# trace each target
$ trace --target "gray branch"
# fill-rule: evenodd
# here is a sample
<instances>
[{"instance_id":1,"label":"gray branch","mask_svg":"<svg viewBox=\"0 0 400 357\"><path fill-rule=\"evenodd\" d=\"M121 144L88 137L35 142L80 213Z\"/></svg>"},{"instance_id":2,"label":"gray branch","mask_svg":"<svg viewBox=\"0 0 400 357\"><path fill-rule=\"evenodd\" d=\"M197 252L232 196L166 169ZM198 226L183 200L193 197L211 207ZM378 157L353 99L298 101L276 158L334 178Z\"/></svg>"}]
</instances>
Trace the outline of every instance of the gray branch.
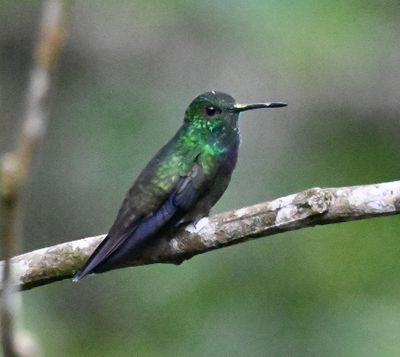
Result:
<instances>
[{"instance_id":1,"label":"gray branch","mask_svg":"<svg viewBox=\"0 0 400 357\"><path fill-rule=\"evenodd\" d=\"M181 228L173 238L161 237L144 252L141 258L132 261L126 266L134 266L157 263L169 263L178 264L196 255L253 239L313 226L396 214L400 213L400 181L384 183L349 187L333 188L314 188L270 201L204 218L198 222L195 226L191 225ZM59 280L70 278L81 266L101 241L105 235L85 238L33 251L13 258L12 263L14 273L13 284L22 291Z\"/></svg>"},{"instance_id":2,"label":"gray branch","mask_svg":"<svg viewBox=\"0 0 400 357\"><path fill-rule=\"evenodd\" d=\"M10 260L16 253L18 242L18 228L21 223L20 204L24 184L29 177L34 156L45 133L49 109L49 93L54 80L54 68L64 43L66 32L66 14L62 0L48 0L43 3L43 11L38 39L35 48L35 54L27 94L26 111L15 150L8 152L1 157L0 164L0 241L2 248L1 285L0 308L0 326L4 356L33 356L38 354L34 341L27 332L23 333L17 330L15 321L18 311L14 292L15 284L13 279L16 274L13 270L14 264ZM32 342L27 344L28 339Z\"/></svg>"}]
</instances>

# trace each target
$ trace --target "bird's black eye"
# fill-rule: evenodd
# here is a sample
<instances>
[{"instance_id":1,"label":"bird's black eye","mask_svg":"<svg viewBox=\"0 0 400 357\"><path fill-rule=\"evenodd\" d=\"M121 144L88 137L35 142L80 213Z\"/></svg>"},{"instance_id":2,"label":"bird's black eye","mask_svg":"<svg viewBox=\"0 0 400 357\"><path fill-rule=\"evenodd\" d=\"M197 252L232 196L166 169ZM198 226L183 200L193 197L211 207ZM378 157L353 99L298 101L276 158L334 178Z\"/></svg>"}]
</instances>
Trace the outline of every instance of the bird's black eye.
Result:
<instances>
[{"instance_id":1,"label":"bird's black eye","mask_svg":"<svg viewBox=\"0 0 400 357\"><path fill-rule=\"evenodd\" d=\"M208 106L210 107L206 107L205 111L208 116L213 116L218 113L220 113L220 110L217 108L213 106Z\"/></svg>"}]
</instances>

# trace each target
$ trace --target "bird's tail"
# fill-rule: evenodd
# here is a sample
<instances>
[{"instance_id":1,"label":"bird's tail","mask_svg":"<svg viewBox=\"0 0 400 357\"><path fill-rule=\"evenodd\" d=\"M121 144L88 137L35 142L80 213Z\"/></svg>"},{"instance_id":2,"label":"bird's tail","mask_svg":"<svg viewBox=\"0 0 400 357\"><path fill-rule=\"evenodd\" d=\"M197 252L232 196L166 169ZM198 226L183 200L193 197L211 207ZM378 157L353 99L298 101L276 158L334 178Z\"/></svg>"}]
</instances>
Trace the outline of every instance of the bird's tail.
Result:
<instances>
[{"instance_id":1,"label":"bird's tail","mask_svg":"<svg viewBox=\"0 0 400 357\"><path fill-rule=\"evenodd\" d=\"M136 227L132 230L118 236L112 236L108 235L99 245L92 254L84 265L81 270L77 272L73 278L73 282L77 282L92 272L98 273L113 269L121 268L128 265L126 263L140 256L142 249L149 243L149 238L155 235L161 228L165 227L167 223L173 226L174 219L178 220L182 217L178 214L175 218L174 217L178 211L176 205L176 195L172 194L157 211L143 221Z\"/></svg>"},{"instance_id":2,"label":"bird's tail","mask_svg":"<svg viewBox=\"0 0 400 357\"><path fill-rule=\"evenodd\" d=\"M73 278L73 282L77 282L84 278L86 276L92 273L95 268L101 263L104 258L100 261L99 261L98 257L98 253L101 252L101 251L106 244L110 237L106 236L103 240L97 247L85 263L82 268L78 270L75 274Z\"/></svg>"},{"instance_id":3,"label":"bird's tail","mask_svg":"<svg viewBox=\"0 0 400 357\"><path fill-rule=\"evenodd\" d=\"M136 230L132 233L126 233L115 239L107 235L94 251L80 270L77 271L73 278L73 282L78 282L86 276L92 273L98 273L108 271L108 270L121 268L125 266L123 258L127 256L131 258L135 256L135 250L142 242L143 236L135 237ZM120 246L125 246L129 237L131 241L128 246L131 250L126 251L126 249L119 250ZM140 254L139 250L136 254Z\"/></svg>"}]
</instances>

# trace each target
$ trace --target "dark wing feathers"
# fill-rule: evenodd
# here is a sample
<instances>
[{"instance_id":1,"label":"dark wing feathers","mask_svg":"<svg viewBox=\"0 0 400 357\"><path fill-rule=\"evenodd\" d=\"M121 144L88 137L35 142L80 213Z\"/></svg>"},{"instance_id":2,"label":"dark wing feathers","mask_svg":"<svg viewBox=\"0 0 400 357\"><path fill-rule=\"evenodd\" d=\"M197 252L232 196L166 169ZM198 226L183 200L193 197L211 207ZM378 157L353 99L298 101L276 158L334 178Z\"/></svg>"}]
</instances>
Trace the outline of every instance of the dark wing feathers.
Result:
<instances>
[{"instance_id":1,"label":"dark wing feathers","mask_svg":"<svg viewBox=\"0 0 400 357\"><path fill-rule=\"evenodd\" d=\"M121 216L125 218L130 224L123 233L111 229L109 235L103 240L90 257L80 272L75 275L74 281L77 281L94 271L97 272L108 270L108 267L117 267L123 260L135 258L135 250L143 244L149 236L151 236L168 224L173 224L179 221L186 212L194 207L205 187L206 177L200 165L195 161L188 175L180 178L170 194L155 211L146 217L137 217L137 212L130 212L129 207L129 202L125 201L118 214L117 221L121 221ZM136 219L131 218L136 213Z\"/></svg>"},{"instance_id":2,"label":"dark wing feathers","mask_svg":"<svg viewBox=\"0 0 400 357\"><path fill-rule=\"evenodd\" d=\"M94 268L94 272L99 272L117 268L122 266L137 257L142 253L140 248L148 242L148 238L158 231L171 221L172 221L174 216L178 213L179 209L175 204L174 201L175 194L172 194L167 200L159 209L141 222L136 229L125 237L123 243L104 260L98 261L98 265Z\"/></svg>"},{"instance_id":3,"label":"dark wing feathers","mask_svg":"<svg viewBox=\"0 0 400 357\"><path fill-rule=\"evenodd\" d=\"M181 178L177 186L175 195L174 200L175 205L182 210L187 211L191 209L197 201L199 194L203 191L202 187L206 181L206 178L202 169L200 165L196 162L193 167L188 176Z\"/></svg>"},{"instance_id":4,"label":"dark wing feathers","mask_svg":"<svg viewBox=\"0 0 400 357\"><path fill-rule=\"evenodd\" d=\"M81 269L77 272L73 278L73 281L76 282L80 280L88 274L92 273L95 268L109 257L113 252L117 250L126 239L129 235L129 233L125 233L116 239L111 239L107 235L103 240L97 247Z\"/></svg>"}]
</instances>

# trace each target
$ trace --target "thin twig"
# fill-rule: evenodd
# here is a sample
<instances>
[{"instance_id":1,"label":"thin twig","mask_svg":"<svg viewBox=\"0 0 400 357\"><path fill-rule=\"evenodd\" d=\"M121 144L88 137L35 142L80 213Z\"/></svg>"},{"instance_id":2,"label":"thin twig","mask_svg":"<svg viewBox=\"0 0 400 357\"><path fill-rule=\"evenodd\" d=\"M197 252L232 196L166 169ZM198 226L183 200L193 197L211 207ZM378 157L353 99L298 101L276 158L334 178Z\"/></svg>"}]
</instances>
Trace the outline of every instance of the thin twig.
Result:
<instances>
[{"instance_id":1,"label":"thin twig","mask_svg":"<svg viewBox=\"0 0 400 357\"><path fill-rule=\"evenodd\" d=\"M181 229L173 238L160 237L155 244L147 249L141 258L131 261L128 266L133 266L157 263L171 263L178 264L196 255L253 239L308 227L319 225L391 215L400 214L400 181L378 184L336 188L315 188L270 201L204 218L198 222L195 227L191 225ZM13 283L16 288L25 290L72 277L75 271L81 267L84 262L105 236L101 235L64 243L30 252L13 258L12 263L14 270Z\"/></svg>"},{"instance_id":2,"label":"thin twig","mask_svg":"<svg viewBox=\"0 0 400 357\"><path fill-rule=\"evenodd\" d=\"M32 351L20 351L15 331L15 321L16 309L14 301L12 278L12 266L9 259L16 254L17 246L17 232L21 223L19 218L22 189L29 176L34 155L45 132L49 108L49 94L52 83L54 68L60 51L64 42L66 31L65 11L61 0L48 0L43 3L43 12L40 30L34 58L34 64L30 79L27 95L26 111L15 151L6 153L1 160L0 173L0 199L2 224L0 234L4 262L2 272L2 297L0 306L1 312L1 328L3 351L5 356L14 356L31 355Z\"/></svg>"}]
</instances>

